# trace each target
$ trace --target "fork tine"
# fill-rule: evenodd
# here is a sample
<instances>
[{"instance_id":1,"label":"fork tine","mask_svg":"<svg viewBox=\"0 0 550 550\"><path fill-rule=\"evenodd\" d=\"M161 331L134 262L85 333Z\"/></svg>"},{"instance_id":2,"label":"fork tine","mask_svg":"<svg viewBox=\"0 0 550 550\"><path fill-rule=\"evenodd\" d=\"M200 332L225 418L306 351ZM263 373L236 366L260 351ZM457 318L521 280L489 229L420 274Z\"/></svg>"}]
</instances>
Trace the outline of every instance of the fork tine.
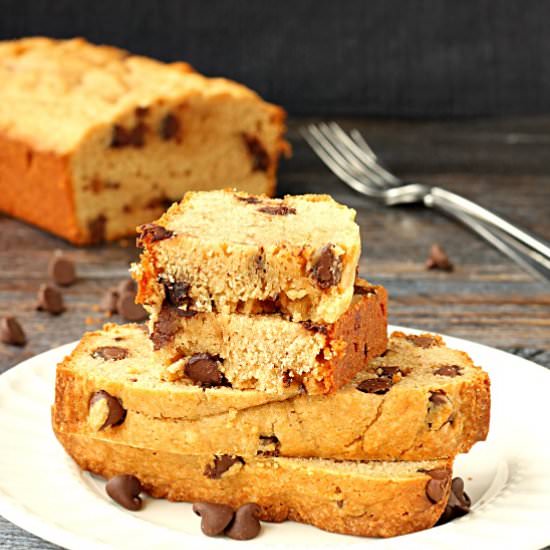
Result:
<instances>
[{"instance_id":1,"label":"fork tine","mask_svg":"<svg viewBox=\"0 0 550 550\"><path fill-rule=\"evenodd\" d=\"M360 132L355 128L350 131L351 138L356 142L358 146L362 148L373 160L378 161L378 157L367 143Z\"/></svg>"},{"instance_id":2,"label":"fork tine","mask_svg":"<svg viewBox=\"0 0 550 550\"><path fill-rule=\"evenodd\" d=\"M322 123L316 126L333 148L337 151L342 161L346 163L355 169L354 176L362 179L367 178L371 184L380 189L384 189L388 187L388 182L367 164L357 157L350 148L344 141L339 134L338 129L346 137L344 132L339 127L334 128L330 124Z\"/></svg>"},{"instance_id":3,"label":"fork tine","mask_svg":"<svg viewBox=\"0 0 550 550\"><path fill-rule=\"evenodd\" d=\"M315 125L311 124L306 128L301 128L300 133L318 156L325 164L336 176L358 192L375 198L379 196L379 192L369 184L359 180L347 171L348 164L344 161L340 160L333 155L334 150L331 145Z\"/></svg>"},{"instance_id":4,"label":"fork tine","mask_svg":"<svg viewBox=\"0 0 550 550\"><path fill-rule=\"evenodd\" d=\"M376 174L384 183L386 185L396 186L402 183L398 178L381 166L377 161L377 157L361 135L356 129L355 131L360 137L362 143L360 147L337 123L333 122L330 125L333 130L338 136L349 148L352 153L367 166L369 167L370 171ZM362 149L365 147L366 151Z\"/></svg>"}]
</instances>

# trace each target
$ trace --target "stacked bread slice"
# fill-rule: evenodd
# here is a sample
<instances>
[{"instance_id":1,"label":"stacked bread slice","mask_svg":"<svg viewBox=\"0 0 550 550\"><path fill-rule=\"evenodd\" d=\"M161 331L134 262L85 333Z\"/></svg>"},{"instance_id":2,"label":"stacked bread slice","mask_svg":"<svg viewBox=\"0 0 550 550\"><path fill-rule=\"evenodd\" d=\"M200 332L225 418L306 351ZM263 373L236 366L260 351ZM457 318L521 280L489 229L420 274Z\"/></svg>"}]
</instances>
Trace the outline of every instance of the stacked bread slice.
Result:
<instances>
[{"instance_id":1,"label":"stacked bread slice","mask_svg":"<svg viewBox=\"0 0 550 550\"><path fill-rule=\"evenodd\" d=\"M103 330L86 334L73 353L58 366L53 422L57 437L81 467L108 478L122 474L135 475L151 495L181 501L203 501L237 507L251 501L259 505L261 518L268 521L296 520L341 533L371 536L393 536L433 526L442 514L450 494L453 458L487 436L490 401L488 376L462 352L447 348L439 336L394 334L387 338L385 290L355 277L361 245L353 211L322 195L272 199L227 191L189 194L156 222L141 228L142 261L132 269L139 286L138 299L150 312L149 327L107 325Z\"/></svg>"}]
</instances>

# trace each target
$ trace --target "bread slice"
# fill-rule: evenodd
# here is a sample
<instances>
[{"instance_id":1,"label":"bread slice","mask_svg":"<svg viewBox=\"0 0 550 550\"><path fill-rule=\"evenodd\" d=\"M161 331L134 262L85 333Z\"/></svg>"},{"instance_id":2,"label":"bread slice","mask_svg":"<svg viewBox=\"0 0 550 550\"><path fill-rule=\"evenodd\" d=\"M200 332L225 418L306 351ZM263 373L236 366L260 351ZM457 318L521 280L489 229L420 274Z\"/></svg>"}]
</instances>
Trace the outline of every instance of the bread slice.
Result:
<instances>
[{"instance_id":1,"label":"bread slice","mask_svg":"<svg viewBox=\"0 0 550 550\"><path fill-rule=\"evenodd\" d=\"M166 363L164 376L171 381L181 378L192 363L197 368L215 366L233 389L251 389L280 393L293 386L301 387L309 394L331 393L351 380L357 372L364 368L365 362L382 354L387 348L387 295L384 287L369 285L366 281L357 280L354 297L349 309L333 324L295 323L275 314L253 316L236 313L200 313L190 316L181 316L176 308L165 305L156 320L150 322L151 337L155 350L156 360Z\"/></svg>"},{"instance_id":2,"label":"bread slice","mask_svg":"<svg viewBox=\"0 0 550 550\"><path fill-rule=\"evenodd\" d=\"M214 189L232 186L254 193L273 194L279 154L289 148L283 139L285 114L282 109L263 101L246 87L221 78L206 78L184 63L166 64L110 47L93 45L81 39L65 40L31 38L0 43L0 209L78 244L85 244L134 234L136 225L155 219L175 200L191 189Z\"/></svg>"},{"instance_id":3,"label":"bread slice","mask_svg":"<svg viewBox=\"0 0 550 550\"><path fill-rule=\"evenodd\" d=\"M334 323L347 310L351 302L359 257L361 250L359 228L355 221L355 211L337 203L327 195L287 196L283 199L274 199L226 190L222 191L187 193L181 203L173 205L158 221L143 227L139 241L143 249L140 263L134 267L134 276L139 285L138 301L149 307L154 317L158 315L165 300L185 311L230 313L239 312L247 314L280 311L295 321Z\"/></svg>"},{"instance_id":4,"label":"bread slice","mask_svg":"<svg viewBox=\"0 0 550 550\"><path fill-rule=\"evenodd\" d=\"M271 457L239 459L230 457L195 456L139 448L111 441L98 440L91 436L57 432L58 439L81 468L107 478L121 474L135 475L152 496L177 501L205 501L237 507L248 502L255 502L261 507L261 520L280 522L288 519L313 525L325 530L345 534L375 537L390 537L432 527L441 515L448 499L450 489L452 461L398 462L347 462L317 459Z\"/></svg>"},{"instance_id":5,"label":"bread slice","mask_svg":"<svg viewBox=\"0 0 550 550\"><path fill-rule=\"evenodd\" d=\"M184 378L175 382L161 381L162 365L155 361L147 335L135 325L107 325L104 330L87 334L73 353L57 367L54 425L59 433L80 433L94 438L162 451L189 454L227 454L248 457L264 456L321 457L351 460L419 460L453 456L469 450L475 442L485 439L489 427L490 405L489 379L486 373L474 365L465 353L447 348L437 335L409 336L399 333L392 335L386 355L374 360L346 386L330 395L307 395L290 387L285 395L225 387L203 388ZM118 412L118 421L111 419Z\"/></svg>"}]
</instances>

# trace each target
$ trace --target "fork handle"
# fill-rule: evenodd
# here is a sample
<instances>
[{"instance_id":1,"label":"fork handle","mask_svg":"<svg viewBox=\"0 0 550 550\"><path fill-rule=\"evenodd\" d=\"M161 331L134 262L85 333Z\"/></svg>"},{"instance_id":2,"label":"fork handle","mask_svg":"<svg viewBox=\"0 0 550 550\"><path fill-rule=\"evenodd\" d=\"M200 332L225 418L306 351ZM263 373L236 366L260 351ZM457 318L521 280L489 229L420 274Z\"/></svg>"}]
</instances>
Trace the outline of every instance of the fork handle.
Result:
<instances>
[{"instance_id":1,"label":"fork handle","mask_svg":"<svg viewBox=\"0 0 550 550\"><path fill-rule=\"evenodd\" d=\"M459 195L438 187L432 187L429 192L424 198L424 205L431 207L435 207L456 217L458 213L462 213L475 219L487 226L495 228L504 234L519 242L524 246L540 255L544 259L550 262L550 244L544 240L529 233L479 205Z\"/></svg>"}]
</instances>

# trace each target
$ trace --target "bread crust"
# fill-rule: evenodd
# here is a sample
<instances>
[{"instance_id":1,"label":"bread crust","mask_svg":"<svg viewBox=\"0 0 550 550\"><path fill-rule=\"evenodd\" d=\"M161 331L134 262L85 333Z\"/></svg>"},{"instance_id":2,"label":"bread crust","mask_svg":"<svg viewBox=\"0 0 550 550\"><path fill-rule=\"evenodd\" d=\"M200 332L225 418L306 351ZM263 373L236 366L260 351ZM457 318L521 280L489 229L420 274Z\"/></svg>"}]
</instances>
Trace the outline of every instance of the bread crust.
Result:
<instances>
[{"instance_id":1,"label":"bread crust","mask_svg":"<svg viewBox=\"0 0 550 550\"><path fill-rule=\"evenodd\" d=\"M388 470L387 475L372 475L351 463L335 464L331 461L270 458L256 458L238 462L215 480L205 475L205 467L212 462L212 456L193 456L143 449L112 442L97 440L87 436L56 431L56 435L66 450L81 468L106 478L121 474L129 474L137 476L147 492L157 498L165 498L172 501L206 501L237 507L248 502L256 502L261 508L260 520L276 522L291 520L313 525L324 530L344 534L374 537L392 537L432 527L441 515L449 496L452 460L415 463L386 463ZM426 486L431 478L425 471L442 467L448 474L441 499L433 504L426 495Z\"/></svg>"}]
</instances>

